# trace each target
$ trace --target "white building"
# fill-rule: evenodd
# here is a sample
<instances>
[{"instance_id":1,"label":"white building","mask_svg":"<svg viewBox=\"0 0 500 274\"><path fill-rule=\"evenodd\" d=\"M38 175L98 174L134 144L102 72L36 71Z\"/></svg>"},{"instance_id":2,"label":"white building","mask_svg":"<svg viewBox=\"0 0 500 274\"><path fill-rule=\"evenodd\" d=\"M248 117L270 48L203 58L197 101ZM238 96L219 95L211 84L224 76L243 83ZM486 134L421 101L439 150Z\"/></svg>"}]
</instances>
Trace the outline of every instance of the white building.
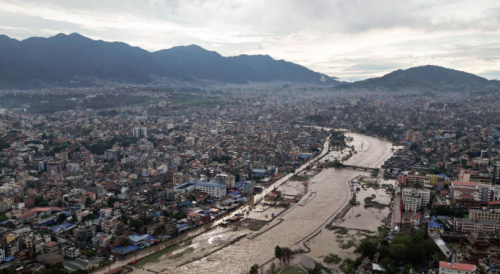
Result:
<instances>
[{"instance_id":1,"label":"white building","mask_svg":"<svg viewBox=\"0 0 500 274\"><path fill-rule=\"evenodd\" d=\"M423 207L429 203L430 199L430 193L431 193L429 189L403 188L402 193L402 198L406 213L410 211L414 212L419 211L421 207Z\"/></svg>"},{"instance_id":2,"label":"white building","mask_svg":"<svg viewBox=\"0 0 500 274\"><path fill-rule=\"evenodd\" d=\"M443 261L439 261L439 274L471 274L476 270L476 266L475 265L459 263L451 263Z\"/></svg>"},{"instance_id":3,"label":"white building","mask_svg":"<svg viewBox=\"0 0 500 274\"><path fill-rule=\"evenodd\" d=\"M206 193L210 196L218 199L222 198L226 196L227 190L226 185L223 184L217 181L213 181L211 182L197 182L196 185L196 189L202 191L200 192Z\"/></svg>"}]
</instances>

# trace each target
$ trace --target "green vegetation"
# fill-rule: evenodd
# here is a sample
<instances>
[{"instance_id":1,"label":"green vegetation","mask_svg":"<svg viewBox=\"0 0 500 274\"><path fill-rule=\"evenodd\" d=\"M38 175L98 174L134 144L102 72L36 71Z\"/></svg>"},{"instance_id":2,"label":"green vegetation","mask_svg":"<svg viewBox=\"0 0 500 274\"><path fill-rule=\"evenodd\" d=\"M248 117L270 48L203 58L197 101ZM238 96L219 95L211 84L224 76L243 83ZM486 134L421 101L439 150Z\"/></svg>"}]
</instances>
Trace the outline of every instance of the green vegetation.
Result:
<instances>
[{"instance_id":1,"label":"green vegetation","mask_svg":"<svg viewBox=\"0 0 500 274\"><path fill-rule=\"evenodd\" d=\"M219 100L199 97L199 98L192 99L183 101L178 101L173 104L175 106L191 106L203 108L214 108L218 105L220 106L223 104Z\"/></svg>"},{"instance_id":2,"label":"green vegetation","mask_svg":"<svg viewBox=\"0 0 500 274\"><path fill-rule=\"evenodd\" d=\"M355 261L349 258L346 258L339 268L345 273L348 274L355 274L357 268L361 263L362 258L360 257L358 257Z\"/></svg>"},{"instance_id":3,"label":"green vegetation","mask_svg":"<svg viewBox=\"0 0 500 274\"><path fill-rule=\"evenodd\" d=\"M278 271L273 272L271 273L289 274L305 274L309 273L307 272L298 266L287 266L289 267L285 267L280 273L279 268Z\"/></svg>"},{"instance_id":4,"label":"green vegetation","mask_svg":"<svg viewBox=\"0 0 500 274\"><path fill-rule=\"evenodd\" d=\"M259 272L259 266L258 264L254 264L253 266L252 264L251 270L250 268L249 274L258 274Z\"/></svg>"},{"instance_id":5,"label":"green vegetation","mask_svg":"<svg viewBox=\"0 0 500 274\"><path fill-rule=\"evenodd\" d=\"M89 214L82 217L82 222L84 222L88 220L93 220L97 218L98 217L94 214Z\"/></svg>"},{"instance_id":6,"label":"green vegetation","mask_svg":"<svg viewBox=\"0 0 500 274\"><path fill-rule=\"evenodd\" d=\"M355 246L355 242L350 240L346 243L341 243L340 248L343 249L348 249Z\"/></svg>"},{"instance_id":7,"label":"green vegetation","mask_svg":"<svg viewBox=\"0 0 500 274\"><path fill-rule=\"evenodd\" d=\"M464 215L468 215L468 210L465 208L457 208L453 206L444 205L440 205L438 206L434 206L434 207L431 212L431 215L438 215L454 217L462 218Z\"/></svg>"},{"instance_id":8,"label":"green vegetation","mask_svg":"<svg viewBox=\"0 0 500 274\"><path fill-rule=\"evenodd\" d=\"M328 228L329 230L334 231L338 234L343 235L349 234L348 233L348 232L347 228L343 227L330 225Z\"/></svg>"},{"instance_id":9,"label":"green vegetation","mask_svg":"<svg viewBox=\"0 0 500 274\"><path fill-rule=\"evenodd\" d=\"M192 253L195 249L191 247L188 248L183 251L169 257L169 259L174 260L176 260L184 256L185 255Z\"/></svg>"},{"instance_id":10,"label":"green vegetation","mask_svg":"<svg viewBox=\"0 0 500 274\"><path fill-rule=\"evenodd\" d=\"M180 248L181 246L177 244L175 245L174 245L154 253L146 257L144 257L138 260L137 265L143 266L148 264L151 263L157 262L159 259L161 257L166 254L170 252L172 252Z\"/></svg>"},{"instance_id":11,"label":"green vegetation","mask_svg":"<svg viewBox=\"0 0 500 274\"><path fill-rule=\"evenodd\" d=\"M324 257L323 262L329 264L338 264L340 263L342 259L337 255L335 254L331 254L331 253Z\"/></svg>"},{"instance_id":12,"label":"green vegetation","mask_svg":"<svg viewBox=\"0 0 500 274\"><path fill-rule=\"evenodd\" d=\"M96 143L87 143L83 142L82 145L86 147L91 153L95 154L100 155L104 154L106 150L111 149L115 143L119 143L122 147L127 147L137 142L137 138L133 138L123 135L119 136L115 136L111 139L107 141L100 140Z\"/></svg>"},{"instance_id":13,"label":"green vegetation","mask_svg":"<svg viewBox=\"0 0 500 274\"><path fill-rule=\"evenodd\" d=\"M114 207L114 203L117 202L121 202L121 199L114 197L109 197L107 201L108 208L109 207L113 208Z\"/></svg>"},{"instance_id":14,"label":"green vegetation","mask_svg":"<svg viewBox=\"0 0 500 274\"><path fill-rule=\"evenodd\" d=\"M365 257L372 257L376 252L380 252L380 263L387 269L388 273L392 273L396 272L397 267L407 264L415 266L425 266L423 262L428 262L437 251L436 245L431 241L426 239L423 234L419 233L412 235L407 235L395 237L389 246L383 243L377 251L377 247L376 242L372 242L362 243L357 250L360 253Z\"/></svg>"},{"instance_id":15,"label":"green vegetation","mask_svg":"<svg viewBox=\"0 0 500 274\"><path fill-rule=\"evenodd\" d=\"M346 144L344 132L331 130L330 132L331 136L331 146L339 146L342 148L347 147L347 144Z\"/></svg>"},{"instance_id":16,"label":"green vegetation","mask_svg":"<svg viewBox=\"0 0 500 274\"><path fill-rule=\"evenodd\" d=\"M402 131L397 129L396 125L383 125L376 123L371 123L366 126L366 130L362 130L361 133L365 134L366 133L370 133L376 135L376 136L386 138L391 140L394 135L394 133L401 133Z\"/></svg>"},{"instance_id":17,"label":"green vegetation","mask_svg":"<svg viewBox=\"0 0 500 274\"><path fill-rule=\"evenodd\" d=\"M58 262L54 264L50 264L44 271L38 271L34 273L36 274L64 274L68 273L64 266L62 262ZM4 272L10 274L12 272ZM1 272L3 274L4 269L3 271L3 268ZM75 273L77 272L72 272ZM17 273L16 271L15 273Z\"/></svg>"},{"instance_id":18,"label":"green vegetation","mask_svg":"<svg viewBox=\"0 0 500 274\"><path fill-rule=\"evenodd\" d=\"M275 249L275 257L277 258L282 262L286 264L288 264L293 255L293 251L289 248L288 247L284 247L276 246Z\"/></svg>"},{"instance_id":19,"label":"green vegetation","mask_svg":"<svg viewBox=\"0 0 500 274\"><path fill-rule=\"evenodd\" d=\"M309 177L305 176L296 175L292 176L289 180L293 181L297 181L301 182L309 180Z\"/></svg>"},{"instance_id":20,"label":"green vegetation","mask_svg":"<svg viewBox=\"0 0 500 274\"><path fill-rule=\"evenodd\" d=\"M226 155L221 155L223 156L214 156L212 157L212 161L223 163L227 163L230 159L231 161L231 157Z\"/></svg>"},{"instance_id":21,"label":"green vegetation","mask_svg":"<svg viewBox=\"0 0 500 274\"><path fill-rule=\"evenodd\" d=\"M97 255L96 252L92 250L89 250L85 252L84 255L88 257L88 258L92 258L96 256Z\"/></svg>"}]
</instances>

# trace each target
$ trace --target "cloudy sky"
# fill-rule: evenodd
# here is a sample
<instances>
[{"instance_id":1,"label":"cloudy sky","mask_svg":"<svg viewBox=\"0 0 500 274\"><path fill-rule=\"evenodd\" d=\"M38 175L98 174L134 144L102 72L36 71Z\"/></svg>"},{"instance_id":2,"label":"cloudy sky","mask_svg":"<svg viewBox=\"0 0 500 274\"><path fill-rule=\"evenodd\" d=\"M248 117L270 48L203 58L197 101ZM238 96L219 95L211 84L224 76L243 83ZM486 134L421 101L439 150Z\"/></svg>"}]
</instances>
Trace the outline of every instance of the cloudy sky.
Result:
<instances>
[{"instance_id":1,"label":"cloudy sky","mask_svg":"<svg viewBox=\"0 0 500 274\"><path fill-rule=\"evenodd\" d=\"M349 81L379 76L396 69L429 64L438 65L474 73L490 79L500 79L500 1L496 0L148 0L18 0L0 0L0 33L18 39L23 39L33 36L49 37L59 33L77 32L87 37L109 41L120 41L152 51L180 45L196 44L227 56L243 54L267 54L276 59L283 59L303 65L317 71Z\"/></svg>"}]
</instances>

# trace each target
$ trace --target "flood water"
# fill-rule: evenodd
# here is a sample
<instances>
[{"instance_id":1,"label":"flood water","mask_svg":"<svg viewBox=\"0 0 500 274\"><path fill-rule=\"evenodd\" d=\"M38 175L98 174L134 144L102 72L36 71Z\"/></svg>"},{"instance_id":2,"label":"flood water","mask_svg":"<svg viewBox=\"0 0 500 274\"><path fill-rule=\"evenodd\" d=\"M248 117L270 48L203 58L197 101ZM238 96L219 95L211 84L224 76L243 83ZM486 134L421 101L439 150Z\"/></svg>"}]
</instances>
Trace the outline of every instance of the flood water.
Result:
<instances>
[{"instance_id":1,"label":"flood water","mask_svg":"<svg viewBox=\"0 0 500 274\"><path fill-rule=\"evenodd\" d=\"M348 169L326 169L311 178L308 192L315 192L314 197L302 206L295 205L279 216L285 221L252 240L246 238L207 257L183 266L172 271L166 271L162 273L247 273L253 264L262 264L274 257L274 249L276 245L292 247L320 229L347 203L350 197L348 181L360 174L366 175L366 172ZM355 141L349 145L354 145L358 153L348 160L346 164L370 167L379 167L391 154L391 144L382 140L357 134L345 134L354 137ZM383 204L385 198L380 196L376 199ZM166 259L165 264L169 263Z\"/></svg>"}]
</instances>

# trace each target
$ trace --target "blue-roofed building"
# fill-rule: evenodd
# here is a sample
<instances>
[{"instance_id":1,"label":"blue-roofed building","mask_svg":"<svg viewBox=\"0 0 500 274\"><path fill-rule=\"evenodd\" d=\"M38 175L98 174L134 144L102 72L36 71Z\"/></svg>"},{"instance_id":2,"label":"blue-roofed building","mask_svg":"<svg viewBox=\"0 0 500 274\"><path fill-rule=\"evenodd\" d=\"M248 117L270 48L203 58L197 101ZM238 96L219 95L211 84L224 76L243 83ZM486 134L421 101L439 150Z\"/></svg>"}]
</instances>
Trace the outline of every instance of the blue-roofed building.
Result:
<instances>
[{"instance_id":1,"label":"blue-roofed building","mask_svg":"<svg viewBox=\"0 0 500 274\"><path fill-rule=\"evenodd\" d=\"M167 199L173 201L173 200L177 200L181 194L183 195L187 195L195 190L196 186L196 184L192 182L186 182L186 183L173 187L174 188L168 190L167 193Z\"/></svg>"},{"instance_id":2,"label":"blue-roofed building","mask_svg":"<svg viewBox=\"0 0 500 274\"><path fill-rule=\"evenodd\" d=\"M50 228L51 231L57 234L60 234L77 227L77 225L72 223L63 223L61 224Z\"/></svg>"},{"instance_id":3,"label":"blue-roofed building","mask_svg":"<svg viewBox=\"0 0 500 274\"><path fill-rule=\"evenodd\" d=\"M267 170L265 169L252 169L253 178L254 177L261 178L265 176L267 172Z\"/></svg>"},{"instance_id":4,"label":"blue-roofed building","mask_svg":"<svg viewBox=\"0 0 500 274\"><path fill-rule=\"evenodd\" d=\"M443 225L434 220L432 220L428 222L428 233L435 232L439 233L443 233L444 231Z\"/></svg>"},{"instance_id":5,"label":"blue-roofed building","mask_svg":"<svg viewBox=\"0 0 500 274\"><path fill-rule=\"evenodd\" d=\"M189 225L187 224L180 224L182 225L177 225L177 232L180 233L184 231L189 230Z\"/></svg>"},{"instance_id":6,"label":"blue-roofed building","mask_svg":"<svg viewBox=\"0 0 500 274\"><path fill-rule=\"evenodd\" d=\"M303 153L298 156L298 161L305 161L311 158L312 156L312 154L310 153Z\"/></svg>"},{"instance_id":7,"label":"blue-roofed building","mask_svg":"<svg viewBox=\"0 0 500 274\"><path fill-rule=\"evenodd\" d=\"M132 253L140 249L139 246L133 245L132 245L125 247L121 246L117 246L114 248L112 248L112 251L119 254L124 255Z\"/></svg>"}]
</instances>

